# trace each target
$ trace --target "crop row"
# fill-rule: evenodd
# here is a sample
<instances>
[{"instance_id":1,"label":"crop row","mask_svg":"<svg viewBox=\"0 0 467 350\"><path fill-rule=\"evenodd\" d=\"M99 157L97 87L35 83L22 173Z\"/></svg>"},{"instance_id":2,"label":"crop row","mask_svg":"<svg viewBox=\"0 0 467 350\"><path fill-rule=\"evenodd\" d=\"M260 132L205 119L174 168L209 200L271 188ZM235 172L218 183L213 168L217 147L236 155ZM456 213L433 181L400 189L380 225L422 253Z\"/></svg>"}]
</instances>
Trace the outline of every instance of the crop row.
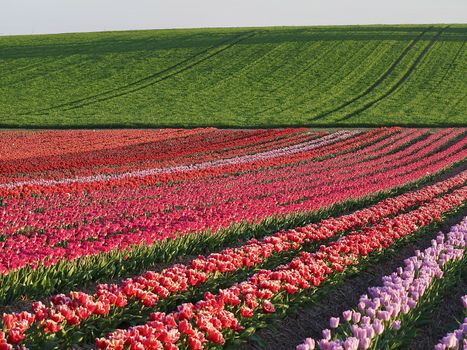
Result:
<instances>
[{"instance_id":1,"label":"crop row","mask_svg":"<svg viewBox=\"0 0 467 350\"><path fill-rule=\"evenodd\" d=\"M113 174L116 170L111 170L110 174L100 173L94 176L86 176L66 178L56 180L46 179L36 179L29 181L20 181L3 184L1 187L5 189L13 189L20 186L33 189L39 186L47 186L77 184L100 182L111 180L120 180L130 178L144 178L157 176L163 179L163 175L167 176L176 173L183 173L193 171L199 171L208 170L212 168L217 169L230 166L240 166L246 163L250 169L253 163L261 163L272 159L273 163L276 158L322 147L350 137L359 132L352 132L345 131L329 134L316 134L304 142L283 147L268 149L261 152L253 152L253 154L243 154L223 159L216 155L211 157L206 161L200 161L195 157L188 157L182 160L178 166L178 162L171 158L169 163L164 168L163 164L156 164L148 169L136 170L120 173ZM119 157L114 155L113 160L120 162ZM171 181L180 180L179 178L171 177Z\"/></svg>"},{"instance_id":2,"label":"crop row","mask_svg":"<svg viewBox=\"0 0 467 350\"><path fill-rule=\"evenodd\" d=\"M359 144L364 144L371 141L376 134L382 136L402 132L396 128L390 129L376 129L350 138L346 137L347 133L340 136L349 140L341 142L330 142L328 146L321 147L312 151L295 153L296 154L280 157L271 157L271 159L251 161L247 163L233 164L215 167L215 169L205 168L209 163L204 164L202 170L183 172L173 172L173 170L161 168L156 170L156 173L149 177L150 173L145 176L132 177L125 174L122 176L106 178L94 178L97 184L89 183L93 178L79 178L73 177L59 181L51 181L47 182L39 180L38 184L31 187L34 183L19 181L1 185L2 195L6 197L20 194L27 197L32 190L35 194L42 193L48 193L56 191L65 191L69 193L81 189L101 189L103 184L103 180L114 179L112 186L118 185L121 186L157 184L158 182L190 180L235 173L244 172L249 172L256 169L266 169L270 167L282 166L286 164L294 164L300 161L311 159L324 156L329 156L337 152L341 153L353 148ZM339 135L315 134L319 137L325 137L325 139L334 138ZM184 160L186 164L196 163L196 158L192 159L188 158ZM45 190L38 187L40 183L47 186ZM12 190L21 187L25 187L20 192ZM116 181L119 177L124 179ZM410 132L409 129L403 132ZM234 161L235 157L229 161ZM338 137L335 141L339 141Z\"/></svg>"},{"instance_id":3,"label":"crop row","mask_svg":"<svg viewBox=\"0 0 467 350\"><path fill-rule=\"evenodd\" d=\"M425 131L377 129L344 141L350 149L355 149L354 154L344 152L333 157L309 162L301 161L294 165L246 173L238 176L207 179L199 182L191 181L170 185L135 187L120 187L118 192L107 188L75 194L52 194L22 198L8 198L3 201L3 209L0 213L2 234L0 245L4 253L4 274L28 265L32 268L55 265L65 257L67 261L101 253L109 254L109 258L100 257L99 265L108 271L108 266L115 265L115 274L125 261L125 256L136 250L143 256L149 256L138 248L142 243L151 244L165 239L176 240L179 234L197 233L206 230L218 231L241 221L254 225L276 215L287 217L298 212L312 212L322 207L326 207L400 187L423 178L429 173L435 173L464 158L464 142L462 130L455 132L450 130L429 134ZM9 289L1 292L5 295L17 294L13 290L34 291L38 287L29 270L23 274L13 274L10 281L4 280ZM41 274L41 286L48 289L54 279L55 272L51 270ZM75 268L61 264L55 270L70 271L66 279L73 282ZM101 275L100 268L81 277L87 280ZM238 188L248 189L244 194ZM333 173L339 170L338 177ZM119 253L114 257L114 250Z\"/></svg>"},{"instance_id":4,"label":"crop row","mask_svg":"<svg viewBox=\"0 0 467 350\"><path fill-rule=\"evenodd\" d=\"M0 135L3 142L10 142L13 146L0 162L2 175L5 182L24 180L40 177L55 178L63 178L71 175L80 176L110 172L115 173L147 168L181 164L188 159L190 163L208 161L217 158L229 158L248 153L256 153L263 150L285 147L324 135L324 133L307 133L304 129L252 130L225 131L212 129L178 130L134 132L125 138L117 132L108 134L102 131L94 132L46 132L25 136L14 134ZM38 147L33 150L26 150L26 141L37 143ZM64 141L74 146L72 150L63 145ZM100 144L102 138L109 138L107 142Z\"/></svg>"},{"instance_id":5,"label":"crop row","mask_svg":"<svg viewBox=\"0 0 467 350\"><path fill-rule=\"evenodd\" d=\"M19 140L19 152L0 158L0 164L7 165L0 189L0 302L5 311L0 326L0 349L49 349L71 348L78 344L110 349L207 348L239 344L272 319L320 295L354 271L365 268L408 240L434 228L442 221L465 209L467 195L465 162L467 155L466 129L417 129L382 128L369 130L312 132L305 129L232 131L209 129L133 133L134 139L119 135L110 146L98 142L95 151L88 144L74 152L67 146L47 154L41 146L37 150L23 151L25 140ZM409 332L414 323L409 320L400 332ZM427 304L424 300L415 311L419 314ZM375 337L362 337L362 347ZM44 137L38 133L21 137ZM394 339L382 332L382 339ZM435 281L433 286L446 287Z\"/></svg>"}]
</instances>

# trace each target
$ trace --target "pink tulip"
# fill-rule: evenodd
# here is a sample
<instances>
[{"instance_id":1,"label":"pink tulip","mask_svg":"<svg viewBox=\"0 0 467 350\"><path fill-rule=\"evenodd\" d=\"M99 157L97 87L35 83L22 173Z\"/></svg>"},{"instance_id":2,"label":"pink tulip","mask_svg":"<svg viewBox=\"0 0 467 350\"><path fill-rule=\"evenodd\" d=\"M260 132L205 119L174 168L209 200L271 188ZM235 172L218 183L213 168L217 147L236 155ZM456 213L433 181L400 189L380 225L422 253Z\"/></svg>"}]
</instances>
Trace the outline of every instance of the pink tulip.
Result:
<instances>
[{"instance_id":1,"label":"pink tulip","mask_svg":"<svg viewBox=\"0 0 467 350\"><path fill-rule=\"evenodd\" d=\"M395 330L399 330L401 327L401 322L398 320L396 320L392 322L392 329Z\"/></svg>"},{"instance_id":2,"label":"pink tulip","mask_svg":"<svg viewBox=\"0 0 467 350\"><path fill-rule=\"evenodd\" d=\"M330 320L330 327L333 328L337 328L339 325L340 320L339 317L331 317Z\"/></svg>"}]
</instances>

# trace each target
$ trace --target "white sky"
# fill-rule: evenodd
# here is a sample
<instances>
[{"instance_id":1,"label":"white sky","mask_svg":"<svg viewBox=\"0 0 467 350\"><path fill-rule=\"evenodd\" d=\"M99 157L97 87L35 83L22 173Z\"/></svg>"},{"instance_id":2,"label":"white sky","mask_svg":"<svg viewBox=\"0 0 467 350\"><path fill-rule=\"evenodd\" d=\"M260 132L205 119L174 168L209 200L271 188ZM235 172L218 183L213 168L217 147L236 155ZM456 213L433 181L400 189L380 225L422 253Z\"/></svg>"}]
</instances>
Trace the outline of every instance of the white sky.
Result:
<instances>
[{"instance_id":1,"label":"white sky","mask_svg":"<svg viewBox=\"0 0 467 350\"><path fill-rule=\"evenodd\" d=\"M74 32L137 29L168 28L217 27L299 25L397 23L467 23L467 0L0 0L0 35Z\"/></svg>"}]
</instances>

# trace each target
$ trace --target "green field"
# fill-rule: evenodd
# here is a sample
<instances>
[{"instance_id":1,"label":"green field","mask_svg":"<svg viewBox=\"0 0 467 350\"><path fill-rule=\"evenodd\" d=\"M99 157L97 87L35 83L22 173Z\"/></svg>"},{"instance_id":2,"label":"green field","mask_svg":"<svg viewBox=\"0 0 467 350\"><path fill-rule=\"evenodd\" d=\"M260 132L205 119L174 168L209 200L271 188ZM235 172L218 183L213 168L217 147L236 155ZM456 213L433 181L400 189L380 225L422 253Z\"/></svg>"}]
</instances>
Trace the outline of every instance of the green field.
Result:
<instances>
[{"instance_id":1,"label":"green field","mask_svg":"<svg viewBox=\"0 0 467 350\"><path fill-rule=\"evenodd\" d=\"M438 126L467 126L467 48L467 25L419 25L415 26L363 26L164 30L32 36L0 37L0 127L145 127L176 126L265 127L307 125L322 126L425 125Z\"/></svg>"}]
</instances>

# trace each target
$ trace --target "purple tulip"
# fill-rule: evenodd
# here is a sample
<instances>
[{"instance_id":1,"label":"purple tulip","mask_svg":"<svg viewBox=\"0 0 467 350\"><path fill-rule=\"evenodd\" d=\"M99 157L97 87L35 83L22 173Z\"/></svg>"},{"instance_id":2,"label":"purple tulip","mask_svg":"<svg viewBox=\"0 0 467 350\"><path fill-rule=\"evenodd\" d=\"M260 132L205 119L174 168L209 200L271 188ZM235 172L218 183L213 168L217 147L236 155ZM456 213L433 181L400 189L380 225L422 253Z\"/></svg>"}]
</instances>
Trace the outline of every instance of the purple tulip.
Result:
<instances>
[{"instance_id":1,"label":"purple tulip","mask_svg":"<svg viewBox=\"0 0 467 350\"><path fill-rule=\"evenodd\" d=\"M330 346L329 344L329 340L323 339L321 339L319 343L319 345L320 349L324 350L328 350Z\"/></svg>"},{"instance_id":2,"label":"purple tulip","mask_svg":"<svg viewBox=\"0 0 467 350\"><path fill-rule=\"evenodd\" d=\"M309 350L314 350L315 348L315 340L311 338L306 338L304 344L306 344L307 345Z\"/></svg>"},{"instance_id":3,"label":"purple tulip","mask_svg":"<svg viewBox=\"0 0 467 350\"><path fill-rule=\"evenodd\" d=\"M352 312L351 310L347 310L342 313L343 317L343 319L347 322L349 322L352 318Z\"/></svg>"},{"instance_id":4,"label":"purple tulip","mask_svg":"<svg viewBox=\"0 0 467 350\"><path fill-rule=\"evenodd\" d=\"M410 309L414 309L415 308L417 304L415 300L411 299L409 299L407 303L407 305L408 305Z\"/></svg>"},{"instance_id":5,"label":"purple tulip","mask_svg":"<svg viewBox=\"0 0 467 350\"><path fill-rule=\"evenodd\" d=\"M366 314L369 316L367 317L374 318L376 313L375 311L376 310L372 308L369 308L366 310Z\"/></svg>"},{"instance_id":6,"label":"purple tulip","mask_svg":"<svg viewBox=\"0 0 467 350\"><path fill-rule=\"evenodd\" d=\"M376 336L376 332L375 331L371 325L366 325L368 326L364 326L364 328L366 331L367 338L370 338L371 339L375 337Z\"/></svg>"},{"instance_id":7,"label":"purple tulip","mask_svg":"<svg viewBox=\"0 0 467 350\"><path fill-rule=\"evenodd\" d=\"M355 324L356 323L360 322L361 318L361 314L358 312L353 312L352 316L352 320Z\"/></svg>"},{"instance_id":8,"label":"purple tulip","mask_svg":"<svg viewBox=\"0 0 467 350\"><path fill-rule=\"evenodd\" d=\"M300 344L296 346L296 350L310 350L308 346L304 344Z\"/></svg>"},{"instance_id":9,"label":"purple tulip","mask_svg":"<svg viewBox=\"0 0 467 350\"><path fill-rule=\"evenodd\" d=\"M458 340L454 334L450 334L448 335L442 339L442 343L448 348L454 348L458 346Z\"/></svg>"},{"instance_id":10,"label":"purple tulip","mask_svg":"<svg viewBox=\"0 0 467 350\"><path fill-rule=\"evenodd\" d=\"M304 343L301 344L296 347L296 350L314 350L315 348L315 341L311 338L306 338Z\"/></svg>"},{"instance_id":11,"label":"purple tulip","mask_svg":"<svg viewBox=\"0 0 467 350\"><path fill-rule=\"evenodd\" d=\"M330 320L330 327L333 328L337 328L339 325L340 320L339 317L331 317Z\"/></svg>"},{"instance_id":12,"label":"purple tulip","mask_svg":"<svg viewBox=\"0 0 467 350\"><path fill-rule=\"evenodd\" d=\"M363 328L359 328L357 332L357 338L361 339L366 338L367 338L367 330Z\"/></svg>"},{"instance_id":13,"label":"purple tulip","mask_svg":"<svg viewBox=\"0 0 467 350\"><path fill-rule=\"evenodd\" d=\"M375 319L372 325L374 330L377 335L381 335L383 333L384 329L385 328L383 324L379 319Z\"/></svg>"},{"instance_id":14,"label":"purple tulip","mask_svg":"<svg viewBox=\"0 0 467 350\"><path fill-rule=\"evenodd\" d=\"M362 301L358 303L357 307L362 313L366 308L367 306L365 302Z\"/></svg>"},{"instance_id":15,"label":"purple tulip","mask_svg":"<svg viewBox=\"0 0 467 350\"><path fill-rule=\"evenodd\" d=\"M387 311L378 311L377 314L377 318L384 321L388 321L390 318L390 313Z\"/></svg>"},{"instance_id":16,"label":"purple tulip","mask_svg":"<svg viewBox=\"0 0 467 350\"><path fill-rule=\"evenodd\" d=\"M366 316L363 316L360 323L363 325L368 325L372 322L371 321L370 317Z\"/></svg>"},{"instance_id":17,"label":"purple tulip","mask_svg":"<svg viewBox=\"0 0 467 350\"><path fill-rule=\"evenodd\" d=\"M347 350L358 350L359 342L360 341L356 338L354 337L350 337L346 339L344 343L344 349Z\"/></svg>"},{"instance_id":18,"label":"purple tulip","mask_svg":"<svg viewBox=\"0 0 467 350\"><path fill-rule=\"evenodd\" d=\"M463 322L458 329L451 333L449 333L444 337L441 340L435 347L435 349L458 349L462 343L460 342L463 341L463 348L467 350L467 316ZM467 304L466 306L465 302L467 298L467 294L461 298L464 309L467 309Z\"/></svg>"},{"instance_id":19,"label":"purple tulip","mask_svg":"<svg viewBox=\"0 0 467 350\"><path fill-rule=\"evenodd\" d=\"M323 339L328 340L332 339L331 338L331 330L327 329L323 330L322 333Z\"/></svg>"},{"instance_id":20,"label":"purple tulip","mask_svg":"<svg viewBox=\"0 0 467 350\"><path fill-rule=\"evenodd\" d=\"M363 338L359 339L359 349L365 350L369 348L371 344L371 340L368 338Z\"/></svg>"},{"instance_id":21,"label":"purple tulip","mask_svg":"<svg viewBox=\"0 0 467 350\"><path fill-rule=\"evenodd\" d=\"M351 326L351 330L352 334L356 337L358 336L358 332L359 328L358 325L354 324L352 325Z\"/></svg>"}]
</instances>

